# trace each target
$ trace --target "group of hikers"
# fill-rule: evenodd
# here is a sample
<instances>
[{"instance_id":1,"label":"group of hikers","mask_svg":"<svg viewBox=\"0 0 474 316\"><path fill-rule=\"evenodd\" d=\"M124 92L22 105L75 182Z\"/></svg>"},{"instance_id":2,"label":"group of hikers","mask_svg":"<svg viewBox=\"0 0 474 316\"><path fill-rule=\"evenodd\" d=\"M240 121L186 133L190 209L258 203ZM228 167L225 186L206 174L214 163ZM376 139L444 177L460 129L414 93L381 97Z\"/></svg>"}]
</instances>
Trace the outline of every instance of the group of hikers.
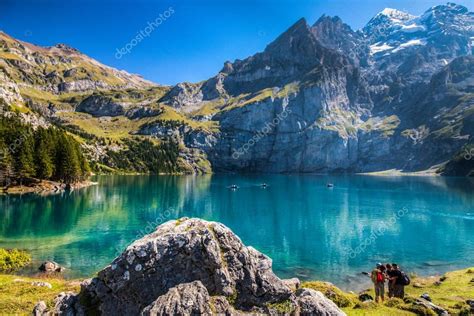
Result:
<instances>
[{"instance_id":1,"label":"group of hikers","mask_svg":"<svg viewBox=\"0 0 474 316\"><path fill-rule=\"evenodd\" d=\"M375 288L375 301L378 302L380 298L383 303L385 294L385 282L388 281L388 297L390 298L394 297L404 299L404 287L410 284L410 280L408 276L401 270L397 264L393 263L392 264L386 263L388 264L377 263L375 268L370 275Z\"/></svg>"}]
</instances>

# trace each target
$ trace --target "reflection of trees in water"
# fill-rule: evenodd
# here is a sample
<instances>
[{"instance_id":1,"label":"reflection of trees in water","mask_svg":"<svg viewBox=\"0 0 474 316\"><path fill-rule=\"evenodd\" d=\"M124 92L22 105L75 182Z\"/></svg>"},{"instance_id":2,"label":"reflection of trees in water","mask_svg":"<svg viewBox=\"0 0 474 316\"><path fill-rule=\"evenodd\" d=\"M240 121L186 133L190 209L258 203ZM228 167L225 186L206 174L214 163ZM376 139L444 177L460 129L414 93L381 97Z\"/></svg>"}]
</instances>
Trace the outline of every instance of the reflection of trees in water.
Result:
<instances>
[{"instance_id":1,"label":"reflection of trees in water","mask_svg":"<svg viewBox=\"0 0 474 316\"><path fill-rule=\"evenodd\" d=\"M193 193L206 191L210 177L200 177L198 181L194 177L182 176L106 176L99 178L99 185L67 193L42 197L37 195L9 196L0 197L0 215L2 219L0 227L0 235L7 238L29 237L36 238L69 234L77 229L83 233L89 231L95 232L125 228L129 225L143 223L156 220L167 209L171 208L180 210L188 193L192 188Z\"/></svg>"},{"instance_id":2,"label":"reflection of trees in water","mask_svg":"<svg viewBox=\"0 0 474 316\"><path fill-rule=\"evenodd\" d=\"M47 236L66 233L73 227L88 207L89 199L81 193L77 192L73 193L43 197L33 195L15 196L5 196L0 198L0 205L2 205L0 212L2 222L0 234L5 237L10 237L34 235Z\"/></svg>"},{"instance_id":3,"label":"reflection of trees in water","mask_svg":"<svg viewBox=\"0 0 474 316\"><path fill-rule=\"evenodd\" d=\"M28 239L42 258L55 254L57 260L91 273L111 261L115 253L148 231L147 224L160 224L157 219L169 220L185 216L194 216L222 222L235 231L247 245L251 245L271 256L281 271L297 272L304 276L335 280L344 278L356 269L368 270L375 261L412 260L417 256L422 259L424 254L413 254L414 249L427 249L440 259L451 253L443 245L455 245L457 253L468 253L473 246L472 234L474 222L453 217L433 215L432 207L454 205L453 213L465 206L473 210L472 181L444 178L396 177L338 177L263 175L257 176L209 175L204 176L110 176L98 177L100 184L65 195L44 197L32 196L18 196L0 197L0 239L17 242ZM356 247L371 234L371 228L386 220L402 207L408 207L408 214L385 230L370 249L351 259L347 250ZM241 188L235 192L226 188L230 183L237 183ZM456 227L456 233L444 235L447 227ZM264 190L258 185L266 181L270 186ZM332 190L325 186L328 182L336 184Z\"/></svg>"}]
</instances>

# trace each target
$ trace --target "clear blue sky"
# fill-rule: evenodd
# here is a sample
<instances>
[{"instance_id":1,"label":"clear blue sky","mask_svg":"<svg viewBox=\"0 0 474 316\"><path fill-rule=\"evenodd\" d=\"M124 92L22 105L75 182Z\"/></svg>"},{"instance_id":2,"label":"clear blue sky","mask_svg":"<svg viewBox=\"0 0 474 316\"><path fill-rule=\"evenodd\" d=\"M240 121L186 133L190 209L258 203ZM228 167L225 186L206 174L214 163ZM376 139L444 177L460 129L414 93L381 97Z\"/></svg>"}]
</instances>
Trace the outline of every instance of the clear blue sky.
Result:
<instances>
[{"instance_id":1,"label":"clear blue sky","mask_svg":"<svg viewBox=\"0 0 474 316\"><path fill-rule=\"evenodd\" d=\"M211 77L219 71L226 60L242 59L264 49L266 45L300 18L304 16L311 25L323 14L340 16L345 22L356 29L361 27L373 16L387 6L406 11L416 15L420 14L430 7L445 2L426 0L325 0L240 0L146 0L126 1L35 0L0 0L0 29L16 38L44 46L65 43L76 48L103 63L133 73L141 74L145 78L161 84L173 84L184 81L197 82ZM175 11L127 54L117 59L117 48L123 47L151 22L171 7ZM474 7L474 1L470 0L454 1L466 6L472 11Z\"/></svg>"}]
</instances>

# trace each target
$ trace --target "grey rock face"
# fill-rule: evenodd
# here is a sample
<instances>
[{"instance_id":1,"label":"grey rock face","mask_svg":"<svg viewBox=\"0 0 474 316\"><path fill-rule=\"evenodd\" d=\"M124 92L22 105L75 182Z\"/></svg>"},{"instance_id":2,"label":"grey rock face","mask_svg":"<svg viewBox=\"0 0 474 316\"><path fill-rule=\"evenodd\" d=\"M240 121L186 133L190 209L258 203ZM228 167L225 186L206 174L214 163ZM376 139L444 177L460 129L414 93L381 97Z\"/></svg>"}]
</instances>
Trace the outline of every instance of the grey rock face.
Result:
<instances>
[{"instance_id":1,"label":"grey rock face","mask_svg":"<svg viewBox=\"0 0 474 316\"><path fill-rule=\"evenodd\" d=\"M160 297L142 311L141 315L145 316L168 315L204 315L225 314L232 315L236 313L232 307L224 297L213 297L211 298L206 288L200 281L193 281L195 282L182 284L172 288L165 294Z\"/></svg>"},{"instance_id":2,"label":"grey rock face","mask_svg":"<svg viewBox=\"0 0 474 316\"><path fill-rule=\"evenodd\" d=\"M296 292L300 287L301 282L300 281L298 278L293 278L289 279L284 279L282 280L283 282L287 287L291 289L291 291Z\"/></svg>"},{"instance_id":3,"label":"grey rock face","mask_svg":"<svg viewBox=\"0 0 474 316\"><path fill-rule=\"evenodd\" d=\"M116 102L109 98L102 96L98 96L92 95L81 102L76 109L76 111L88 113L94 116L100 117L101 116L115 116L124 115L126 107L123 103Z\"/></svg>"},{"instance_id":4,"label":"grey rock face","mask_svg":"<svg viewBox=\"0 0 474 316\"><path fill-rule=\"evenodd\" d=\"M219 129L212 142L196 142L193 137L185 137L185 145L205 150L214 169L219 171L310 172L368 172L392 169L407 171L425 170L448 161L468 143L472 143L473 99L473 64L474 14L464 7L451 4L433 7L419 17L391 9L386 9L373 18L362 31L353 31L338 18L322 17L310 28L302 18L270 44L262 53L231 63L227 62L221 72L221 89L231 99L250 93L260 94L265 89L283 90L293 83L297 88L285 97L270 95L217 113L211 119L219 123ZM292 111L275 125L271 123L286 109ZM213 78L202 85L214 86L215 82Z\"/></svg>"},{"instance_id":5,"label":"grey rock face","mask_svg":"<svg viewBox=\"0 0 474 316\"><path fill-rule=\"evenodd\" d=\"M112 87L105 83L100 81L96 81L85 79L84 80L80 80L68 82L62 82L58 84L57 91L60 92L76 92L87 91L91 90L112 88Z\"/></svg>"},{"instance_id":6,"label":"grey rock face","mask_svg":"<svg viewBox=\"0 0 474 316\"><path fill-rule=\"evenodd\" d=\"M283 282L271 270L272 260L251 247L243 245L240 239L222 224L198 219L183 219L161 224L155 232L134 242L106 268L99 272L97 277L82 283L80 294L63 293L56 299L53 313L61 315L81 315L99 312L103 315L206 315L217 314L236 315L244 312L272 313L269 307L272 303L290 302L294 311L301 310L301 314L322 315L344 315L340 310L319 292L303 289L294 293L290 287L296 288L299 283L298 279Z\"/></svg>"}]
</instances>

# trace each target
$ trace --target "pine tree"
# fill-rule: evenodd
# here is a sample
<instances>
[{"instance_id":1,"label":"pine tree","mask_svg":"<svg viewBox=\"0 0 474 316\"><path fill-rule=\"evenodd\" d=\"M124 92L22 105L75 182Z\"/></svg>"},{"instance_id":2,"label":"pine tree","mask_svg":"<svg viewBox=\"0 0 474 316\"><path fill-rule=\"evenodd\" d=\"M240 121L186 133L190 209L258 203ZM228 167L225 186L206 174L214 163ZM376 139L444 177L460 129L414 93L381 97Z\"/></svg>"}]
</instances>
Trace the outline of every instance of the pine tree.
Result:
<instances>
[{"instance_id":1,"label":"pine tree","mask_svg":"<svg viewBox=\"0 0 474 316\"><path fill-rule=\"evenodd\" d=\"M50 179L52 176L54 171L53 158L53 147L51 134L47 130L39 129L36 133L35 159L36 173L36 177L43 179Z\"/></svg>"},{"instance_id":2,"label":"pine tree","mask_svg":"<svg viewBox=\"0 0 474 316\"><path fill-rule=\"evenodd\" d=\"M56 166L57 170L55 175L56 179L62 181L67 184L70 184L76 182L81 179L81 173L80 162L78 156L71 139L65 135L60 135L57 143L56 158Z\"/></svg>"},{"instance_id":3,"label":"pine tree","mask_svg":"<svg viewBox=\"0 0 474 316\"><path fill-rule=\"evenodd\" d=\"M6 187L10 186L13 175L13 160L8 148L4 141L0 138L0 187Z\"/></svg>"},{"instance_id":4,"label":"pine tree","mask_svg":"<svg viewBox=\"0 0 474 316\"><path fill-rule=\"evenodd\" d=\"M25 134L18 135L18 137L15 144L18 144L14 147L14 151L13 155L16 156L15 167L15 171L21 179L27 178L31 177L35 175L34 158L33 150L34 148L34 143L31 134L27 133L23 133Z\"/></svg>"}]
</instances>

